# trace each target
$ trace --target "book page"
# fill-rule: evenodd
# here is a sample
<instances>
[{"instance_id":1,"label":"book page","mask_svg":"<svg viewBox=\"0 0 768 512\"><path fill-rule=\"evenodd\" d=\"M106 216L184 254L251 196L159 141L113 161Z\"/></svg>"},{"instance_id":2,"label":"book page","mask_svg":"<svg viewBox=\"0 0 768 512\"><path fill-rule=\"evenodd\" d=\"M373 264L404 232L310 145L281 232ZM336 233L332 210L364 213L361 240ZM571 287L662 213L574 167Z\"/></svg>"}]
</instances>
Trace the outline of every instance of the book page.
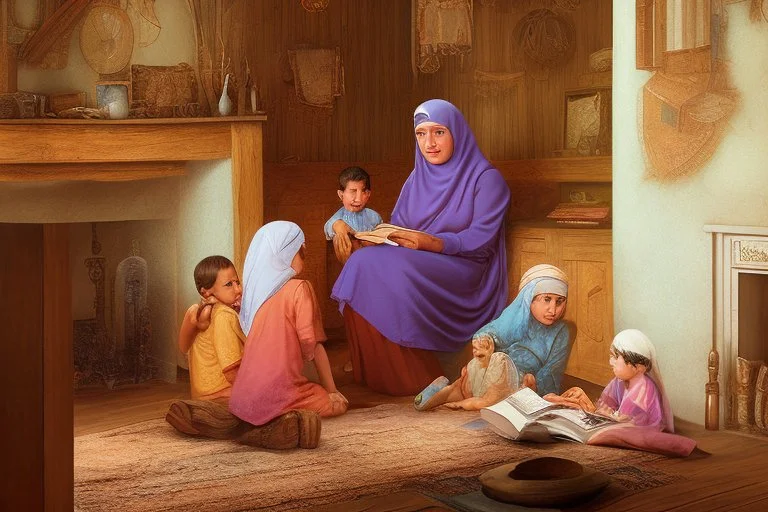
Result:
<instances>
[{"instance_id":1,"label":"book page","mask_svg":"<svg viewBox=\"0 0 768 512\"><path fill-rule=\"evenodd\" d=\"M540 397L536 392L529 388L522 388L505 399L508 402L526 415L531 416L546 409L558 407L557 405L549 402Z\"/></svg>"},{"instance_id":2,"label":"book page","mask_svg":"<svg viewBox=\"0 0 768 512\"><path fill-rule=\"evenodd\" d=\"M581 410L571 409L560 409L556 410L548 411L548 415L556 416L564 418L583 430L589 432L611 424L616 422L616 421L606 416L593 414Z\"/></svg>"}]
</instances>

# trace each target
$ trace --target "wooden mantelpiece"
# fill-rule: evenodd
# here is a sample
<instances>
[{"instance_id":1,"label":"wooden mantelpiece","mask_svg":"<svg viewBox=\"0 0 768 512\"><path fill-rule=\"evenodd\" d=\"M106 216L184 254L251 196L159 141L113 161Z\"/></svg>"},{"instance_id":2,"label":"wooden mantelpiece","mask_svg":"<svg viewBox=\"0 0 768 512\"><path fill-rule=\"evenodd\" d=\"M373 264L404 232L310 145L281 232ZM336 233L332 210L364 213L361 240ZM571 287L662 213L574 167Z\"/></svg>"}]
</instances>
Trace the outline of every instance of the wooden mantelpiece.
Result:
<instances>
[{"instance_id":1,"label":"wooden mantelpiece","mask_svg":"<svg viewBox=\"0 0 768 512\"><path fill-rule=\"evenodd\" d=\"M0 120L0 182L15 182L69 180L120 181L158 178L183 175L186 161L232 159L234 246L235 263L240 269L251 237L263 222L263 190L262 125L266 116L242 116L238 117L105 120L39 119Z\"/></svg>"},{"instance_id":2,"label":"wooden mantelpiece","mask_svg":"<svg viewBox=\"0 0 768 512\"><path fill-rule=\"evenodd\" d=\"M0 224L0 242L14 250L0 251L0 289L17 289L12 306L0 313L0 320L15 334L0 346L5 361L14 361L12 370L3 374L2 383L13 399L0 417L12 447L0 463L5 477L0 487L0 510L73 510L73 349L68 252L68 230L66 224ZM6 183L73 180L119 181L154 179L185 174L188 161L231 159L233 200L234 256L236 266L241 269L251 237L263 222L263 191L262 126L266 116L217 118L123 120L119 121L40 119L0 121L0 188Z\"/></svg>"}]
</instances>

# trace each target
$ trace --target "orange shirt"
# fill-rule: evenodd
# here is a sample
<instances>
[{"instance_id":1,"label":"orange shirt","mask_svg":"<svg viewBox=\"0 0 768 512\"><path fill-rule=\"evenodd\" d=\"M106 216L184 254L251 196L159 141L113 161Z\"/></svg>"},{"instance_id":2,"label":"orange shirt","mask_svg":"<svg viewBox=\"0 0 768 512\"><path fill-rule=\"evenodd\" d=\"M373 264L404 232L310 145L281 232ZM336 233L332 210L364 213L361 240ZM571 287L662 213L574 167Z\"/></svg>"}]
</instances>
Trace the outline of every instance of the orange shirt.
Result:
<instances>
[{"instance_id":1,"label":"orange shirt","mask_svg":"<svg viewBox=\"0 0 768 512\"><path fill-rule=\"evenodd\" d=\"M241 329L237 312L231 308L222 304L215 304L211 316L211 323L208 329L197 334L194 342L189 352L189 365L191 389L191 395L193 399L204 399L209 396L231 387L224 375L223 370L240 361L242 356L245 337Z\"/></svg>"}]
</instances>

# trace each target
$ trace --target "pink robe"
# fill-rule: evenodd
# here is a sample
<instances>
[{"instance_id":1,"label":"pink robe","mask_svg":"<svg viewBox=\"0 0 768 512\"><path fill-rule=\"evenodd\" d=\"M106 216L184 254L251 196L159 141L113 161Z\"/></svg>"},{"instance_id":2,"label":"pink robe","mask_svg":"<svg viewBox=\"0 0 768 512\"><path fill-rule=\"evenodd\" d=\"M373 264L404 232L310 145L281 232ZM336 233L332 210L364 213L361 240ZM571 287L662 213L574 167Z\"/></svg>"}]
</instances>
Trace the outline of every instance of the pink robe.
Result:
<instances>
[{"instance_id":1,"label":"pink robe","mask_svg":"<svg viewBox=\"0 0 768 512\"><path fill-rule=\"evenodd\" d=\"M260 306L256 313L246 340L242 361L232 392L229 404L230 411L240 418L254 425L262 425L292 409L308 409L316 411L322 416L334 415L328 393L323 387L308 380L302 373L304 362L313 360L316 343L326 341L318 304L311 284L306 280L292 279Z\"/></svg>"},{"instance_id":2,"label":"pink robe","mask_svg":"<svg viewBox=\"0 0 768 512\"><path fill-rule=\"evenodd\" d=\"M637 380L634 384L627 388L622 380L615 378L605 387L597 404L598 410L602 404L607 406L623 415L628 416L632 419L632 423L637 426L655 427L659 430L665 430L664 418L662 410L660 394L653 380L644 374L641 379Z\"/></svg>"}]
</instances>

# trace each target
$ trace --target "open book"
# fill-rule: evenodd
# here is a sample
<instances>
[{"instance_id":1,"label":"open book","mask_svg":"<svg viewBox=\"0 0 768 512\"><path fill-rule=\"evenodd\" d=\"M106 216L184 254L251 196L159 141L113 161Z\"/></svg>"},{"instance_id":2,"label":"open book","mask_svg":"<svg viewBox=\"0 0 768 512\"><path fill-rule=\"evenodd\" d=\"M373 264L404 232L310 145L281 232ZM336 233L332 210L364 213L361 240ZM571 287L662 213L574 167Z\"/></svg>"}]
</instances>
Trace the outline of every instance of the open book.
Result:
<instances>
[{"instance_id":1,"label":"open book","mask_svg":"<svg viewBox=\"0 0 768 512\"><path fill-rule=\"evenodd\" d=\"M380 223L373 230L367 231L360 231L353 234L355 238L377 244L387 244L397 246L398 244L388 238L394 231L401 231L418 232L420 231L386 223Z\"/></svg>"},{"instance_id":2,"label":"open book","mask_svg":"<svg viewBox=\"0 0 768 512\"><path fill-rule=\"evenodd\" d=\"M481 418L487 421L499 435L514 440L547 442L553 438L565 438L585 444L593 434L617 422L616 418L569 408L546 401L529 388L523 388L496 404L480 410Z\"/></svg>"}]
</instances>

